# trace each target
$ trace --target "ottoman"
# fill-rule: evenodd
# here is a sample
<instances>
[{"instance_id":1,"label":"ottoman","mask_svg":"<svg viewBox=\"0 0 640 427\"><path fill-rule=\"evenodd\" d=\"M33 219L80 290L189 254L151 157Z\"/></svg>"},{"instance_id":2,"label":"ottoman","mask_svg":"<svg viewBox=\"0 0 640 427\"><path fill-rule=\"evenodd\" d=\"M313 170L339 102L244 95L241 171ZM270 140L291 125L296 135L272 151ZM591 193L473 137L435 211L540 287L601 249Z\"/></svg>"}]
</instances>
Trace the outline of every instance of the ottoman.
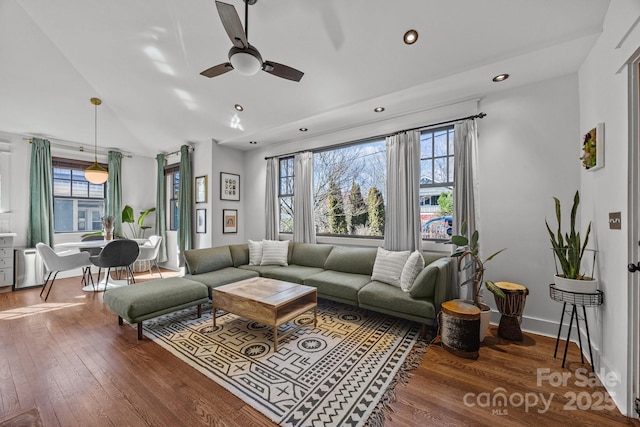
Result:
<instances>
[{"instance_id":1,"label":"ottoman","mask_svg":"<svg viewBox=\"0 0 640 427\"><path fill-rule=\"evenodd\" d=\"M125 286L110 290L104 294L104 302L118 317L119 324L123 325L123 319L132 324L138 323L138 341L143 338L142 329L142 321L193 306L198 306L197 315L201 317L201 304L209 301L208 294L208 287L202 283L179 277L161 279Z\"/></svg>"}]
</instances>

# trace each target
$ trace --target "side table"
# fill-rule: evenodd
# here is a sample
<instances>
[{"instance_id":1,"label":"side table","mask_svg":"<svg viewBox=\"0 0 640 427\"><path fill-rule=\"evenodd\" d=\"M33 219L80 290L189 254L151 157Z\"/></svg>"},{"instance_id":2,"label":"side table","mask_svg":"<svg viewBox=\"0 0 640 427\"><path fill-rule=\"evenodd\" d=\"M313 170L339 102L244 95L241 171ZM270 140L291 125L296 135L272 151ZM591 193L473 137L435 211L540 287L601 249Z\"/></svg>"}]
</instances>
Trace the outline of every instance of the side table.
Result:
<instances>
[{"instance_id":1,"label":"side table","mask_svg":"<svg viewBox=\"0 0 640 427\"><path fill-rule=\"evenodd\" d=\"M587 317L586 314L586 307L595 307L603 304L603 292L599 290L594 293L580 293L561 290L556 288L555 284L549 284L550 297L555 301L563 303L563 307L556 342L554 354L554 358L556 357L564 318L568 304L572 305L571 312L571 317L566 339L562 366L564 369L574 317L578 328L578 334L580 349L581 363L584 363L583 350L581 336L579 329L579 322L580 318L577 310L577 306L582 307L582 320L584 321L589 348L592 370L594 373L593 358Z\"/></svg>"}]
</instances>

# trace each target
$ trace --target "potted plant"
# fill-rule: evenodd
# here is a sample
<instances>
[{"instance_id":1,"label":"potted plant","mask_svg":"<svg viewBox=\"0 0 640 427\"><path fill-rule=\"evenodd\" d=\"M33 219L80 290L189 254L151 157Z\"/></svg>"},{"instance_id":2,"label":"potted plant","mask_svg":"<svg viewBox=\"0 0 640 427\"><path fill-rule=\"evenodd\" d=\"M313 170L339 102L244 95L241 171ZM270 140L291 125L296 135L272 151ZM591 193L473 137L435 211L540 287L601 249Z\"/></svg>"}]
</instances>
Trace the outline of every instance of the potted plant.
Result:
<instances>
[{"instance_id":1,"label":"potted plant","mask_svg":"<svg viewBox=\"0 0 640 427\"><path fill-rule=\"evenodd\" d=\"M470 277L459 285L464 286L469 284L473 284L473 304L480 308L481 312L480 342L483 341L488 329L490 320L490 307L483 302L481 296L483 284L491 292L499 298L505 298L504 292L493 281L484 281L485 264L507 248L502 249L487 257L484 261L480 258L479 251L479 233L476 229L471 236L471 239L465 236L467 232L467 227L466 222L462 222L461 235L453 235L448 243L456 244L456 251L450 256L457 259L458 267L458 271L471 271L472 273ZM468 262L462 264L466 258Z\"/></svg>"},{"instance_id":2,"label":"potted plant","mask_svg":"<svg viewBox=\"0 0 640 427\"><path fill-rule=\"evenodd\" d=\"M554 234L545 218L545 222L550 238L553 251L557 260L556 267L556 271L559 262L563 274L556 273L554 280L557 289L573 292L586 293L594 293L597 289L597 282L594 278L581 273L582 261L588 243L591 230L591 222L589 222L583 241L580 234L576 229L576 216L580 200L579 191L576 191L574 198L570 216L570 228L569 232L563 234L561 224L561 203L559 199L554 196L556 217L558 225L557 230ZM594 253L594 264L595 262L595 251Z\"/></svg>"},{"instance_id":3,"label":"potted plant","mask_svg":"<svg viewBox=\"0 0 640 427\"><path fill-rule=\"evenodd\" d=\"M144 225L144 221L146 217L149 213L153 212L157 209L155 207L149 208L140 213L140 215L136 221L134 214L133 207L126 205L122 212L122 223L128 224L132 239L143 239L145 234L146 230L152 228L151 226Z\"/></svg>"}]
</instances>

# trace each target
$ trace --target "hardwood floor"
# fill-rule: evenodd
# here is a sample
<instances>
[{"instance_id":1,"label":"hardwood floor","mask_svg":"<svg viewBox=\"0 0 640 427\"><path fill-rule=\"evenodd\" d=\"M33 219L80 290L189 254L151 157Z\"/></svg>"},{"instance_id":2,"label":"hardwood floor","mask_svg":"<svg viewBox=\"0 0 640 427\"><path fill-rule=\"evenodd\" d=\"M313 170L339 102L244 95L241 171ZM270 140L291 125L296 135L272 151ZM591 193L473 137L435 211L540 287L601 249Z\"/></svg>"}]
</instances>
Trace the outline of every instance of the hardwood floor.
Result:
<instances>
[{"instance_id":1,"label":"hardwood floor","mask_svg":"<svg viewBox=\"0 0 640 427\"><path fill-rule=\"evenodd\" d=\"M0 421L34 407L38 407L45 426L272 426L271 421L233 395L149 340L136 341L136 329L118 325L116 315L103 305L101 293L83 293L78 278L58 279L47 302L39 297L40 288L0 294ZM385 425L394 427L435 425L442 426L574 426L607 426L640 425L637 421L622 416L610 402L603 387L585 387L579 378L581 365L577 346L572 345L569 352L567 369L560 368L561 360L552 358L555 339L528 334L522 343L508 342L497 337L493 328L480 350L480 358L476 361L458 358L437 345L430 345L420 366L407 383L396 387L397 401L391 405L392 412ZM565 385L554 386L551 380L558 379L563 372L572 374ZM545 376L538 381L538 369L547 370ZM501 391L508 403L499 407ZM150 280L150 275L137 275L139 281Z\"/></svg>"}]
</instances>

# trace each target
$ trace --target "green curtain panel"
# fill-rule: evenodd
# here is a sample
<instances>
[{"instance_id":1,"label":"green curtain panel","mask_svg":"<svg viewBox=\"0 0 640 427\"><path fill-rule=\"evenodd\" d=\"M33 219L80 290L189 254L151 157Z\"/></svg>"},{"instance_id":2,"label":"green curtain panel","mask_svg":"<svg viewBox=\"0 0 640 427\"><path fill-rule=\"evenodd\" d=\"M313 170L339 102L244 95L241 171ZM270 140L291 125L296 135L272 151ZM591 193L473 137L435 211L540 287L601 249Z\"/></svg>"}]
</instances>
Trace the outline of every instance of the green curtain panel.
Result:
<instances>
[{"instance_id":1,"label":"green curtain panel","mask_svg":"<svg viewBox=\"0 0 640 427\"><path fill-rule=\"evenodd\" d=\"M109 173L107 185L107 192L106 215L113 215L115 219L114 231L115 235L122 235L122 219L121 215L122 209L122 194L121 171L122 153L117 151L108 151L108 171Z\"/></svg>"},{"instance_id":2,"label":"green curtain panel","mask_svg":"<svg viewBox=\"0 0 640 427\"><path fill-rule=\"evenodd\" d=\"M192 209L193 199L192 176L190 156L190 147L187 145L183 145L180 150L181 156L179 171L180 176L179 183L179 195L178 200L179 204L178 211L178 248L181 253L192 248Z\"/></svg>"},{"instance_id":3,"label":"green curtain panel","mask_svg":"<svg viewBox=\"0 0 640 427\"><path fill-rule=\"evenodd\" d=\"M49 141L33 137L31 147L30 178L30 199L29 222L27 232L27 247L34 247L37 243L42 242L53 247L53 203L52 170L52 161Z\"/></svg>"},{"instance_id":4,"label":"green curtain panel","mask_svg":"<svg viewBox=\"0 0 640 427\"><path fill-rule=\"evenodd\" d=\"M156 156L157 166L157 183L155 227L156 229L156 234L162 237L160 248L158 254L157 262L166 262L168 259L166 247L166 179L164 171L165 161L165 154L159 154Z\"/></svg>"}]
</instances>

